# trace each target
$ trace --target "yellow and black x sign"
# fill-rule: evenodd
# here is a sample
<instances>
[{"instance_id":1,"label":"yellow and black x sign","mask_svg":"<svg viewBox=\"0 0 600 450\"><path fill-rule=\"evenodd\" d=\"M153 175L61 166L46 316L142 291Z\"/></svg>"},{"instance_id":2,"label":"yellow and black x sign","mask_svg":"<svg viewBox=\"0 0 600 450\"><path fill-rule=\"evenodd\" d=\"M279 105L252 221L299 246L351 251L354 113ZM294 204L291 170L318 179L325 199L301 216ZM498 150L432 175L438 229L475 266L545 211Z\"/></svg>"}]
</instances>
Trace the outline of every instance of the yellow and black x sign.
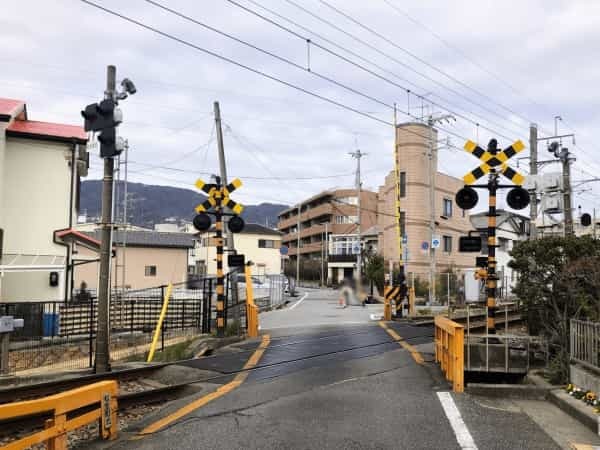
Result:
<instances>
[{"instance_id":1,"label":"yellow and black x sign","mask_svg":"<svg viewBox=\"0 0 600 450\"><path fill-rule=\"evenodd\" d=\"M478 146L475 142L468 140L464 146L465 150L482 160L483 164L468 173L463 177L463 181L468 185L472 184L477 180L489 172L492 168L499 167L501 174L518 185L522 185L524 181L525 177L510 167L506 163L510 158L521 151L525 148L524 144L518 140L510 146L502 151L494 155Z\"/></svg>"},{"instance_id":2,"label":"yellow and black x sign","mask_svg":"<svg viewBox=\"0 0 600 450\"><path fill-rule=\"evenodd\" d=\"M216 207L218 203L231 209L234 213L239 215L243 210L243 206L229 198L230 194L242 185L242 181L236 178L226 186L218 190L216 184L208 184L199 178L194 185L199 189L208 194L208 199L194 209L199 213L205 212L212 207Z\"/></svg>"}]
</instances>

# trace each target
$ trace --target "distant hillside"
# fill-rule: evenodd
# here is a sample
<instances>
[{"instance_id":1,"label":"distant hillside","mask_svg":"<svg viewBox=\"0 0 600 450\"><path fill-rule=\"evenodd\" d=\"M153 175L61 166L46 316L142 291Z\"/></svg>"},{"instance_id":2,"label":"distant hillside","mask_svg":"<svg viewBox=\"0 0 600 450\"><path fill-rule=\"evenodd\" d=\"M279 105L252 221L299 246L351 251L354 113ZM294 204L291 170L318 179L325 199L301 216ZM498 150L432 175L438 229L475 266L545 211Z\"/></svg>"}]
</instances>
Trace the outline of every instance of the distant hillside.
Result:
<instances>
[{"instance_id":1,"label":"distant hillside","mask_svg":"<svg viewBox=\"0 0 600 450\"><path fill-rule=\"evenodd\" d=\"M163 222L169 218L173 218L190 221L194 215L193 207L205 200L204 196L192 190L167 186L151 185L129 182L128 187L128 195L129 199L128 214L130 222L136 225L151 228L157 223ZM101 198L102 180L86 180L81 183L81 198L80 209L81 213L86 213L88 217L99 217L101 210ZM258 205L246 205L242 217L249 223L267 224L272 227L276 226L277 220L277 214L288 206L282 204L262 203ZM116 188L122 192L122 184Z\"/></svg>"}]
</instances>

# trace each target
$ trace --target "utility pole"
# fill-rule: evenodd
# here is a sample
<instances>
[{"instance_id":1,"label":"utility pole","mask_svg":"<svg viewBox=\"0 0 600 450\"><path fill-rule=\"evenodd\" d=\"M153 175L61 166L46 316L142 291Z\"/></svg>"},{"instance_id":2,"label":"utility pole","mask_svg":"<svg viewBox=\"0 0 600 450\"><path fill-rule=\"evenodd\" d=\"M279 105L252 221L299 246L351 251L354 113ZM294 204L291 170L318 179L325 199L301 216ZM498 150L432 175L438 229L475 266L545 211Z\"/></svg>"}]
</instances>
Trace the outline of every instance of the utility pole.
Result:
<instances>
[{"instance_id":1,"label":"utility pole","mask_svg":"<svg viewBox=\"0 0 600 450\"><path fill-rule=\"evenodd\" d=\"M109 349L109 314L110 292L110 277L112 229L112 208L113 186L114 158L103 158L104 167L101 212L101 235L100 258L100 268L98 292L98 311L96 342L95 373L103 373L111 371ZM105 99L110 100L115 99L116 83L116 66L108 65L107 70L107 81L105 95Z\"/></svg>"},{"instance_id":2,"label":"utility pole","mask_svg":"<svg viewBox=\"0 0 600 450\"><path fill-rule=\"evenodd\" d=\"M565 236L574 234L573 225L573 220L571 202L571 190L570 169L571 161L575 160L574 158L570 158L570 151L566 148L562 148L559 157L562 164L563 180L563 191L564 213L564 226Z\"/></svg>"},{"instance_id":3,"label":"utility pole","mask_svg":"<svg viewBox=\"0 0 600 450\"><path fill-rule=\"evenodd\" d=\"M300 233L301 217L300 219L301 211L301 202L298 206L297 219L297 255L296 262L296 288L299 287L300 277L300 252L301 240Z\"/></svg>"},{"instance_id":4,"label":"utility pole","mask_svg":"<svg viewBox=\"0 0 600 450\"><path fill-rule=\"evenodd\" d=\"M437 142L434 141L433 128L435 124L444 121L449 122L450 119L455 120L454 116L450 114L435 117L430 115L427 122L429 129L429 149L428 160L429 179L430 227L430 239L429 243L430 251L430 265L429 288L429 301L433 303L436 299L436 252L432 245L436 229L436 215L435 194L436 184L437 162L437 156L435 152L437 151Z\"/></svg>"},{"instance_id":5,"label":"utility pole","mask_svg":"<svg viewBox=\"0 0 600 450\"><path fill-rule=\"evenodd\" d=\"M530 127L530 176L534 176L537 175L538 161L538 133L537 124L531 122ZM537 230L536 221L538 212L537 211L537 192L535 187L530 193L530 239L537 239Z\"/></svg>"},{"instance_id":6,"label":"utility pole","mask_svg":"<svg viewBox=\"0 0 600 450\"><path fill-rule=\"evenodd\" d=\"M357 199L357 219L358 235L359 251L357 257L357 276L358 286L362 285L361 284L362 278L362 252L361 229L361 170L360 161L362 157L366 155L366 153L362 153L359 148L353 152L349 152L349 156L350 155L357 160L356 178L355 183L356 183Z\"/></svg>"},{"instance_id":7,"label":"utility pole","mask_svg":"<svg viewBox=\"0 0 600 450\"><path fill-rule=\"evenodd\" d=\"M215 126L217 135L218 150L221 186L227 186L228 184L227 173L221 122L220 107L219 102L215 100L214 105ZM230 278L231 292L234 303L238 303L237 275ZM227 252L235 253L234 237L232 232L226 231ZM240 328L240 317L239 307L234 308L234 319ZM225 221L228 222L227 215ZM223 227L224 232L226 227ZM238 333L240 329L238 327Z\"/></svg>"}]
</instances>

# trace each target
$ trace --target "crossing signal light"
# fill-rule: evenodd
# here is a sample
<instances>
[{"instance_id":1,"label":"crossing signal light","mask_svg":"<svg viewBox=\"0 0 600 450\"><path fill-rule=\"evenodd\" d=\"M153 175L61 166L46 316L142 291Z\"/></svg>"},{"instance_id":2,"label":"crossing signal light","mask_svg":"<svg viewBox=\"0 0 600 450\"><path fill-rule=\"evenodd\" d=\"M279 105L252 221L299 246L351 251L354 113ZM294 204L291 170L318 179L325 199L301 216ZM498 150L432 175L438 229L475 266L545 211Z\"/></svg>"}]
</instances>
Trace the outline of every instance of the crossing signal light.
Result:
<instances>
[{"instance_id":1,"label":"crossing signal light","mask_svg":"<svg viewBox=\"0 0 600 450\"><path fill-rule=\"evenodd\" d=\"M488 273L486 268L480 268L475 271L474 276L476 280L480 280L481 279L485 280L487 277Z\"/></svg>"},{"instance_id":2,"label":"crossing signal light","mask_svg":"<svg viewBox=\"0 0 600 450\"><path fill-rule=\"evenodd\" d=\"M244 227L245 223L243 219L241 217L237 216L232 216L228 222L228 229L233 233L238 233L242 231Z\"/></svg>"},{"instance_id":3,"label":"crossing signal light","mask_svg":"<svg viewBox=\"0 0 600 450\"><path fill-rule=\"evenodd\" d=\"M200 213L195 216L193 220L193 225L197 230L202 232L206 231L210 228L211 224L211 220L208 214L202 213Z\"/></svg>"},{"instance_id":4,"label":"crossing signal light","mask_svg":"<svg viewBox=\"0 0 600 450\"><path fill-rule=\"evenodd\" d=\"M95 132L118 126L122 121L122 113L120 109L116 107L116 103L110 99L106 99L98 103L87 105L81 113L84 119L84 131L93 131Z\"/></svg>"},{"instance_id":5,"label":"crossing signal light","mask_svg":"<svg viewBox=\"0 0 600 450\"><path fill-rule=\"evenodd\" d=\"M581 221L581 225L585 226L586 227L591 225L592 221L592 219L589 213L585 213L583 214L582 214L580 219Z\"/></svg>"},{"instance_id":6,"label":"crossing signal light","mask_svg":"<svg viewBox=\"0 0 600 450\"><path fill-rule=\"evenodd\" d=\"M104 158L113 157L118 155L124 150L125 144L122 138L117 136L116 129L114 128L109 128L101 131L101 132L98 136L98 140L100 143L100 157Z\"/></svg>"},{"instance_id":7,"label":"crossing signal light","mask_svg":"<svg viewBox=\"0 0 600 450\"><path fill-rule=\"evenodd\" d=\"M478 195L476 191L472 188L468 186L465 186L457 192L455 199L457 205L462 209L467 210L471 209L477 205L478 199Z\"/></svg>"},{"instance_id":8,"label":"crossing signal light","mask_svg":"<svg viewBox=\"0 0 600 450\"><path fill-rule=\"evenodd\" d=\"M529 205L530 201L530 197L528 191L521 187L515 187L508 192L507 198L507 202L509 206L513 209L519 210L524 208Z\"/></svg>"}]
</instances>

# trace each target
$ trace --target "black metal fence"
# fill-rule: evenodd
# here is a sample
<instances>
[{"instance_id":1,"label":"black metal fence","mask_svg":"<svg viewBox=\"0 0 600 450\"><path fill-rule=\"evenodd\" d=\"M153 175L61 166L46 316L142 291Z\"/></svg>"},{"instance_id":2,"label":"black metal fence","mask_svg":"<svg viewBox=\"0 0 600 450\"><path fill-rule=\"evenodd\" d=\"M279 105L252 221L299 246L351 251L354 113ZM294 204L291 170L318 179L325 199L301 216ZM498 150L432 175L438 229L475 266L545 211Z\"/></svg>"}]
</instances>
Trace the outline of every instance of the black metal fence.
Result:
<instances>
[{"instance_id":1,"label":"black metal fence","mask_svg":"<svg viewBox=\"0 0 600 450\"><path fill-rule=\"evenodd\" d=\"M95 292L76 292L71 302L34 302L0 303L0 315L8 315L24 319L25 327L10 334L9 373L31 371L39 367L61 369L84 368L93 365L96 333L98 304ZM111 352L114 360L137 353L143 353L150 342L161 310L167 287L160 286L154 288L112 292L110 306ZM163 323L160 342L161 348L187 336L213 332L216 322L216 279L212 276L173 285L168 308ZM246 326L245 301L238 301L238 295L230 290L230 277L226 277L226 301L225 320L239 319L236 329L241 332Z\"/></svg>"}]
</instances>

